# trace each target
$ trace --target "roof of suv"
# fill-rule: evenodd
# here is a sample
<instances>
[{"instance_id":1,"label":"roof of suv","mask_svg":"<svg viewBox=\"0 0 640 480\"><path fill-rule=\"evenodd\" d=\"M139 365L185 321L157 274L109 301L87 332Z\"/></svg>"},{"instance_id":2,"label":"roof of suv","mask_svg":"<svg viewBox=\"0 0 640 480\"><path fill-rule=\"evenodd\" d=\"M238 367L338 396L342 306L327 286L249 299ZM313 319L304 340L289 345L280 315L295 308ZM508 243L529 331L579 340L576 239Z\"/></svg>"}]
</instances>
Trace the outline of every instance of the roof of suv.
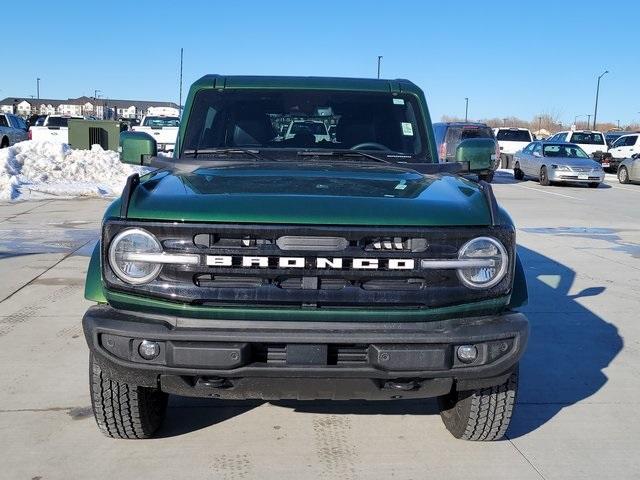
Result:
<instances>
[{"instance_id":1,"label":"roof of suv","mask_svg":"<svg viewBox=\"0 0 640 480\"><path fill-rule=\"evenodd\" d=\"M340 89L345 90L396 92L420 92L419 88L411 81L404 79L379 79L335 77L310 77L288 76L229 76L214 74L210 74L202 77L193 84L192 88L235 88L239 89L248 88L275 88L330 90Z\"/></svg>"}]
</instances>

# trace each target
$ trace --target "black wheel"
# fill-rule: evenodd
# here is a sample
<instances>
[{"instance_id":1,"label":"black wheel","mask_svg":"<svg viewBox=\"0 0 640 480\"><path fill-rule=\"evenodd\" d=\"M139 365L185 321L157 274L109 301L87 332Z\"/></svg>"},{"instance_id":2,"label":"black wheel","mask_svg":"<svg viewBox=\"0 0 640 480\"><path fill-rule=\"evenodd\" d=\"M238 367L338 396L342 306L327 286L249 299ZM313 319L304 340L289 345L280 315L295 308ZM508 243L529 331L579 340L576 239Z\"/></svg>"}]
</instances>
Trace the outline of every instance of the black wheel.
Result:
<instances>
[{"instance_id":1,"label":"black wheel","mask_svg":"<svg viewBox=\"0 0 640 480\"><path fill-rule=\"evenodd\" d=\"M494 177L494 171L491 171L491 172L484 174L479 174L478 176L479 180L481 180L491 183Z\"/></svg>"},{"instance_id":2,"label":"black wheel","mask_svg":"<svg viewBox=\"0 0 640 480\"><path fill-rule=\"evenodd\" d=\"M600 184L599 182L590 182L588 185L589 188L598 188Z\"/></svg>"},{"instance_id":3,"label":"black wheel","mask_svg":"<svg viewBox=\"0 0 640 480\"><path fill-rule=\"evenodd\" d=\"M150 438L159 428L166 414L168 395L157 389L124 383L113 380L102 370L91 354L90 356L90 389L93 413L100 431L105 435L112 438L133 439Z\"/></svg>"},{"instance_id":4,"label":"black wheel","mask_svg":"<svg viewBox=\"0 0 640 480\"><path fill-rule=\"evenodd\" d=\"M476 441L489 441L501 439L506 432L510 422L515 404L518 385L518 370L517 366L505 383L493 387L461 392L453 392L443 397L439 397L440 415L446 427L455 438Z\"/></svg>"},{"instance_id":5,"label":"black wheel","mask_svg":"<svg viewBox=\"0 0 640 480\"><path fill-rule=\"evenodd\" d=\"M516 163L514 167L514 173L513 173L515 181L516 180L524 180L525 174L524 176L524 172L520 169L520 164L518 163Z\"/></svg>"},{"instance_id":6,"label":"black wheel","mask_svg":"<svg viewBox=\"0 0 640 480\"><path fill-rule=\"evenodd\" d=\"M627 168L624 166L620 166L617 173L618 178L619 182L623 184L627 184L630 182Z\"/></svg>"},{"instance_id":7,"label":"black wheel","mask_svg":"<svg viewBox=\"0 0 640 480\"><path fill-rule=\"evenodd\" d=\"M4 137L0 143L0 148L5 148L9 147L9 142L8 138Z\"/></svg>"},{"instance_id":8,"label":"black wheel","mask_svg":"<svg viewBox=\"0 0 640 480\"><path fill-rule=\"evenodd\" d=\"M510 167L509 157L506 155L502 155L501 158L501 168L505 169L509 169Z\"/></svg>"},{"instance_id":9,"label":"black wheel","mask_svg":"<svg viewBox=\"0 0 640 480\"><path fill-rule=\"evenodd\" d=\"M548 186L552 183L549 181L547 169L544 165L540 170L539 181L540 185L544 186Z\"/></svg>"}]
</instances>

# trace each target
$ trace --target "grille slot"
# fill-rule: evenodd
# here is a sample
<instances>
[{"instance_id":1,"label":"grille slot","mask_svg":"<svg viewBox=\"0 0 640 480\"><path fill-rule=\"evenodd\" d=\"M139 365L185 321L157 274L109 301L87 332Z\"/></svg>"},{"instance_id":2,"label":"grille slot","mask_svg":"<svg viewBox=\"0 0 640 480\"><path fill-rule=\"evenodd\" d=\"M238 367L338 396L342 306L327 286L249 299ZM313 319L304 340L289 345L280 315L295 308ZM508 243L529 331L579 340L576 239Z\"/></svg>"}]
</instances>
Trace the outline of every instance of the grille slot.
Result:
<instances>
[{"instance_id":1,"label":"grille slot","mask_svg":"<svg viewBox=\"0 0 640 480\"><path fill-rule=\"evenodd\" d=\"M350 366L364 364L368 363L368 345L352 345L328 344L327 364L335 366ZM286 344L252 344L252 359L254 363L272 365L286 365Z\"/></svg>"}]
</instances>

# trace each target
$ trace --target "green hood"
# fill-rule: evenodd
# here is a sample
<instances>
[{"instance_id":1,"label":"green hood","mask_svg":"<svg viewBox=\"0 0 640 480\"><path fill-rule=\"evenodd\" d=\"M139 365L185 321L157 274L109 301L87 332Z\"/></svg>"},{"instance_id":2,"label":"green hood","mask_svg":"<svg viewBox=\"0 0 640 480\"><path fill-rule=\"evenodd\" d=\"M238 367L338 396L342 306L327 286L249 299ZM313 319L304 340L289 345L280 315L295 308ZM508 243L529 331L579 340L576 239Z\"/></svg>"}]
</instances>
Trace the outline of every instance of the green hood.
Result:
<instances>
[{"instance_id":1,"label":"green hood","mask_svg":"<svg viewBox=\"0 0 640 480\"><path fill-rule=\"evenodd\" d=\"M164 171L145 176L133 194L127 217L134 219L204 222L306 224L327 225L344 224L355 225L436 226L457 225L489 225L490 213L484 196L477 185L454 175L421 175L390 166L357 166L326 164L301 165L289 161L281 164L249 164L199 169L192 173L171 173Z\"/></svg>"}]
</instances>

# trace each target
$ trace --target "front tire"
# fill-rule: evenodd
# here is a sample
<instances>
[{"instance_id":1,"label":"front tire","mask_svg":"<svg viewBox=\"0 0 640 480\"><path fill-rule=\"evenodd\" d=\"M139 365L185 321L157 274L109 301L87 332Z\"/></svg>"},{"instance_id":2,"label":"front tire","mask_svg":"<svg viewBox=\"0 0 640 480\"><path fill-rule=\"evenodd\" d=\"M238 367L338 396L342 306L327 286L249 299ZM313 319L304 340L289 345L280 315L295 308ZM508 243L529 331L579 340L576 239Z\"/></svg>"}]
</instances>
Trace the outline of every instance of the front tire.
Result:
<instances>
[{"instance_id":1,"label":"front tire","mask_svg":"<svg viewBox=\"0 0 640 480\"><path fill-rule=\"evenodd\" d=\"M630 182L627 168L624 166L620 166L617 173L619 183L623 184L627 184Z\"/></svg>"},{"instance_id":2,"label":"front tire","mask_svg":"<svg viewBox=\"0 0 640 480\"><path fill-rule=\"evenodd\" d=\"M93 413L98 427L102 433L108 437L126 439L142 439L152 437L164 420L167 405L168 395L157 389L119 382L111 379L90 354L90 389Z\"/></svg>"},{"instance_id":3,"label":"front tire","mask_svg":"<svg viewBox=\"0 0 640 480\"><path fill-rule=\"evenodd\" d=\"M0 142L0 148L8 148L9 146L9 142L8 138L4 137Z\"/></svg>"},{"instance_id":4,"label":"front tire","mask_svg":"<svg viewBox=\"0 0 640 480\"><path fill-rule=\"evenodd\" d=\"M485 182L490 183L493 181L494 175L494 171L491 171L491 172L484 174L478 174L479 180L487 181Z\"/></svg>"},{"instance_id":5,"label":"front tire","mask_svg":"<svg viewBox=\"0 0 640 480\"><path fill-rule=\"evenodd\" d=\"M454 391L438 399L442 421L448 430L455 438L474 441L491 441L501 439L506 432L510 422L515 405L518 385L518 366L504 383L496 386L468 391L458 392Z\"/></svg>"},{"instance_id":6,"label":"front tire","mask_svg":"<svg viewBox=\"0 0 640 480\"><path fill-rule=\"evenodd\" d=\"M540 171L539 178L539 182L541 186L549 186L551 183L549 179L548 174L547 167L543 166Z\"/></svg>"}]
</instances>

